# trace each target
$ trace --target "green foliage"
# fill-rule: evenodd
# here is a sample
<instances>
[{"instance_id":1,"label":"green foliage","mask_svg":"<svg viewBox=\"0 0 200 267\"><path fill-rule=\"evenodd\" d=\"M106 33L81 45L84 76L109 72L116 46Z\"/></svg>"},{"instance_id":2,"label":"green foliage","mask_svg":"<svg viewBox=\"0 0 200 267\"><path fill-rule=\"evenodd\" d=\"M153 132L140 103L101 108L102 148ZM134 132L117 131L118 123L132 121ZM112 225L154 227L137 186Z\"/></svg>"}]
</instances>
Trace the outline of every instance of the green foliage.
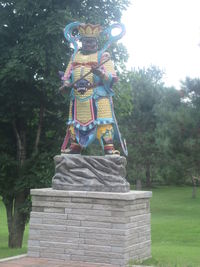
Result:
<instances>
[{"instance_id":1,"label":"green foliage","mask_svg":"<svg viewBox=\"0 0 200 267\"><path fill-rule=\"evenodd\" d=\"M187 78L183 84L181 92L173 88L166 88L162 82L162 72L154 66L148 69L136 70L126 73L121 77L120 82L116 87L115 108L122 133L126 137L129 151L128 162L128 177L130 182L134 184L137 180L141 180L149 185L153 182L172 184L182 184L191 181L192 176L200 177L200 132L199 128L200 122L200 83L199 79L191 79Z\"/></svg>"},{"instance_id":2,"label":"green foliage","mask_svg":"<svg viewBox=\"0 0 200 267\"><path fill-rule=\"evenodd\" d=\"M75 1L72 12L72 16L76 18L80 21L80 17L83 22L84 22L96 24L100 24L105 26L114 21L120 21L123 9L124 10L126 10L130 3L130 1L128 0L105 0L107 1L99 0L86 0L84 1Z\"/></svg>"},{"instance_id":3,"label":"green foliage","mask_svg":"<svg viewBox=\"0 0 200 267\"><path fill-rule=\"evenodd\" d=\"M191 178L192 175L199 176L200 172L199 166L200 166L199 158L200 154L200 137L199 126L200 94L198 93L200 90L200 84L198 79L190 80L192 79L187 78L182 91L178 91L173 88L166 88L162 95L160 103L157 107L156 111L158 119L157 136L157 142L163 155L160 167L160 173L167 182L182 183Z\"/></svg>"},{"instance_id":4,"label":"green foliage","mask_svg":"<svg viewBox=\"0 0 200 267\"><path fill-rule=\"evenodd\" d=\"M117 117L121 126L123 134L126 137L129 151L128 162L128 177L132 184L136 180L145 180L150 186L150 177L159 155L156 140L155 132L157 124L157 119L155 113L155 107L160 100L161 94L161 89L163 86L161 82L162 73L156 67L150 67L152 68L129 72L122 78L117 88L116 107Z\"/></svg>"},{"instance_id":5,"label":"green foliage","mask_svg":"<svg viewBox=\"0 0 200 267\"><path fill-rule=\"evenodd\" d=\"M185 82L183 84L182 88L184 92L184 100L187 106L188 114L188 115L185 120L185 125L183 126L184 136L185 137L184 146L187 152L188 158L190 165L189 171L190 173L195 175L200 176L200 79L192 79L186 78Z\"/></svg>"}]
</instances>

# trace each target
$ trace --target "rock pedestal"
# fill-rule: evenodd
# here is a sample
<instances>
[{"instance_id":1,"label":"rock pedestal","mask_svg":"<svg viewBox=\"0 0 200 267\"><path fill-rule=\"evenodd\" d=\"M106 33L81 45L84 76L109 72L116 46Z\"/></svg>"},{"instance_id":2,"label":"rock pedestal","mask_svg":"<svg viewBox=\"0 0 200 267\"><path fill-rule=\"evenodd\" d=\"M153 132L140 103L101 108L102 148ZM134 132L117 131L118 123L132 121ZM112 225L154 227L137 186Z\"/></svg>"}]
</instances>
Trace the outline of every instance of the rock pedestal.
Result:
<instances>
[{"instance_id":1,"label":"rock pedestal","mask_svg":"<svg viewBox=\"0 0 200 267\"><path fill-rule=\"evenodd\" d=\"M59 190L88 191L113 192L128 192L130 189L130 184L125 180L126 174L126 158L119 156L92 156L70 155L62 154L54 157L55 167L55 174L52 181L52 188Z\"/></svg>"},{"instance_id":2,"label":"rock pedestal","mask_svg":"<svg viewBox=\"0 0 200 267\"><path fill-rule=\"evenodd\" d=\"M94 192L78 191L66 191L50 189L36 189L31 190L32 200L32 207L28 247L28 255L32 257L39 257L66 260L99 263L105 264L105 263L123 267L128 265L131 260L145 259L151 257L151 244L150 213L149 200L151 196L151 192L137 191L131 191L127 193Z\"/></svg>"}]
</instances>

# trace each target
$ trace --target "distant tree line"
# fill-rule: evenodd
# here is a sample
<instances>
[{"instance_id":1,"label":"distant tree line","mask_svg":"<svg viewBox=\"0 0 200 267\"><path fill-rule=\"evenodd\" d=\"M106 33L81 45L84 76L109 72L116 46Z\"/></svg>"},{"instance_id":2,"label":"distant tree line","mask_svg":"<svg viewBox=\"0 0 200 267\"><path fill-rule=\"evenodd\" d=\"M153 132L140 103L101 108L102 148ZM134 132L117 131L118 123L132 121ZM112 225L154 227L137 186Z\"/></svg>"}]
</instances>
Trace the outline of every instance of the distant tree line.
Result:
<instances>
[{"instance_id":1,"label":"distant tree line","mask_svg":"<svg viewBox=\"0 0 200 267\"><path fill-rule=\"evenodd\" d=\"M187 78L181 84L181 90L171 87L166 87L162 81L162 72L154 66L149 68L132 71L122 75L121 80L117 87L117 95L116 102L117 116L124 136L126 137L129 151L128 164L128 178L130 182L139 186L142 184L149 187L152 183L167 184L179 184L192 183L194 177L200 177L200 78L193 79Z\"/></svg>"}]
</instances>

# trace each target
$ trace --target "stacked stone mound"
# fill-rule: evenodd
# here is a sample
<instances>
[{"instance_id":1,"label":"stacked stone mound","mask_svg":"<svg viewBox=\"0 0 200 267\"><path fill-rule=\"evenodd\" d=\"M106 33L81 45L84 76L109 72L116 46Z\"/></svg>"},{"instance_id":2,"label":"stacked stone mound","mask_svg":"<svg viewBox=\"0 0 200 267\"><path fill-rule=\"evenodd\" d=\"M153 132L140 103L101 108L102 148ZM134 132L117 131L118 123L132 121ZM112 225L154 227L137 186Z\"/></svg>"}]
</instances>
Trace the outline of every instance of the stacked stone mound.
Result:
<instances>
[{"instance_id":1,"label":"stacked stone mound","mask_svg":"<svg viewBox=\"0 0 200 267\"><path fill-rule=\"evenodd\" d=\"M130 184L125 180L126 174L126 161L125 157L117 156L92 156L72 155L62 154L54 157L55 167L55 174L52 181L52 188L59 190L88 191L115 192L128 192L130 189Z\"/></svg>"}]
</instances>

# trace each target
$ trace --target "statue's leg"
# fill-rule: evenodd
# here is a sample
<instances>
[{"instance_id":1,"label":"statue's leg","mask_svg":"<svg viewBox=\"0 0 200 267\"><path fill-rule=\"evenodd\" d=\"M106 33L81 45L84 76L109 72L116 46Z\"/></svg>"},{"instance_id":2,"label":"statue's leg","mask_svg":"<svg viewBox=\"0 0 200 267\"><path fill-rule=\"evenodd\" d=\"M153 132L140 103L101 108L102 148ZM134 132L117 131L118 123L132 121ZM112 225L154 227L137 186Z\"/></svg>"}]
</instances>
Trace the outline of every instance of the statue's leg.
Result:
<instances>
[{"instance_id":1,"label":"statue's leg","mask_svg":"<svg viewBox=\"0 0 200 267\"><path fill-rule=\"evenodd\" d=\"M78 143L76 139L74 127L72 125L69 127L70 141L70 147L66 149L63 151L62 152L62 153L69 154L80 154L82 149L82 148Z\"/></svg>"},{"instance_id":2,"label":"statue's leg","mask_svg":"<svg viewBox=\"0 0 200 267\"><path fill-rule=\"evenodd\" d=\"M113 126L111 124L107 124L105 125L99 125L97 131L97 137L99 140L104 150L105 155L121 154L120 153L120 152L116 150L115 150L113 142L114 137L114 133Z\"/></svg>"}]
</instances>

